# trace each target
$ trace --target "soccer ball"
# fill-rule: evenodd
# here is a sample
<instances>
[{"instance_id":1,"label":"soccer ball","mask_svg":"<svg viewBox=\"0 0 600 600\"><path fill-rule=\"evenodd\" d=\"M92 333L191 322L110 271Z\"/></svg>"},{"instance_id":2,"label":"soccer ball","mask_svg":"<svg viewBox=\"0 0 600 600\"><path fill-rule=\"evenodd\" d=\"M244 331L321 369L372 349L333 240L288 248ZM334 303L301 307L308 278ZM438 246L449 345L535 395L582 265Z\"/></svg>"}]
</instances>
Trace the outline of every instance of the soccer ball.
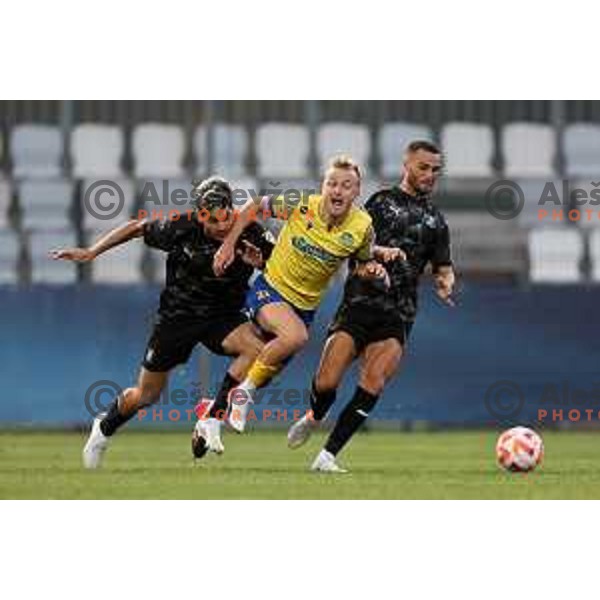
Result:
<instances>
[{"instance_id":1,"label":"soccer ball","mask_svg":"<svg viewBox=\"0 0 600 600\"><path fill-rule=\"evenodd\" d=\"M502 433L499 437L496 446L496 454L498 465L505 470L513 472L525 472L532 471L535 467L541 463L544 453L544 448L542 439L537 433L530 429L525 427L519 426L510 429Z\"/></svg>"}]
</instances>

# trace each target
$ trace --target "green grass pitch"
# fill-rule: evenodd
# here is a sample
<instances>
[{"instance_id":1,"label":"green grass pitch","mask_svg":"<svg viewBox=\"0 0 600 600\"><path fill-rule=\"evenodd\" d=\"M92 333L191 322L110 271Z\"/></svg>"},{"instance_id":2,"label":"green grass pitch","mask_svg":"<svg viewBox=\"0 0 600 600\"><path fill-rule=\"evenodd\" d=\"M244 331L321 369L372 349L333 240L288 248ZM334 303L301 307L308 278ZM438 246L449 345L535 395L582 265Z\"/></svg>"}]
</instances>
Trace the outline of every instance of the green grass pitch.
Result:
<instances>
[{"instance_id":1,"label":"green grass pitch","mask_svg":"<svg viewBox=\"0 0 600 600\"><path fill-rule=\"evenodd\" d=\"M304 448L293 451L287 450L284 431L255 431L242 436L225 434L226 453L221 457L211 455L194 465L190 453L189 433L181 431L148 431L130 430L117 434L107 454L104 469L87 473L79 466L84 434L55 432L0 432L0 498L109 499L329 499L533 499L600 498L600 445L595 433L551 432L543 434L547 455L541 468L528 475L502 473L494 464L495 431L482 431L431 433L366 432L357 435L340 457L340 463L352 470L346 475L311 474L307 469L324 438L324 434L315 435Z\"/></svg>"}]
</instances>

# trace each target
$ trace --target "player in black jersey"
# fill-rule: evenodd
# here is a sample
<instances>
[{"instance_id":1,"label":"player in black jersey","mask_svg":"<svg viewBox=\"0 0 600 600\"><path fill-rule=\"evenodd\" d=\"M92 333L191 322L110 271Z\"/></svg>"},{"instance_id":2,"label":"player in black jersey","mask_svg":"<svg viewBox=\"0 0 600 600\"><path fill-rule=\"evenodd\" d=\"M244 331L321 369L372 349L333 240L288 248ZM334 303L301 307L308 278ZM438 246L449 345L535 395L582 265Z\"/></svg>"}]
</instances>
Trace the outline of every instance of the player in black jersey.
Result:
<instances>
[{"instance_id":1,"label":"player in black jersey","mask_svg":"<svg viewBox=\"0 0 600 600\"><path fill-rule=\"evenodd\" d=\"M226 181L216 176L196 183L191 194L197 204L194 212L180 214L177 220L133 220L109 232L90 247L58 250L51 253L54 258L84 262L91 261L107 250L141 236L147 245L167 252L166 280L153 330L149 340L136 386L127 389L111 403L107 413L97 416L83 453L84 465L88 468L98 468L111 435L140 409L157 401L167 381L169 372L177 365L187 361L195 345L201 343L215 354L234 356L212 408L214 416L222 418L226 409L229 390L239 384L263 346L261 335L243 312L248 282L255 268L263 265L273 246L264 229L256 222L246 229L240 243L235 261L223 277L215 277L212 267L214 256L233 223L232 190ZM205 438L196 435L193 440L193 452L199 458L209 449L219 453L220 448L208 448Z\"/></svg>"},{"instance_id":2,"label":"player in black jersey","mask_svg":"<svg viewBox=\"0 0 600 600\"><path fill-rule=\"evenodd\" d=\"M342 301L333 320L317 373L313 380L311 395L312 418L306 417L294 424L288 432L288 445L295 449L307 440L315 424L323 419L335 400L336 392L344 373L357 357L361 360L359 382L353 397L341 414L323 449L312 465L313 471L344 472L335 462L335 457L367 418L387 382L397 372L417 311L417 291L419 280L427 265L431 265L436 293L441 300L450 304L454 283L454 273L451 260L448 226L443 215L430 201L430 195L441 172L442 158L440 150L431 142L414 140L408 147L404 160L404 174L399 186L380 190L369 198L364 207L372 218L377 245L397 249L397 255L389 255L385 265L389 278L388 286L378 279L367 280L351 275L347 278Z\"/></svg>"}]
</instances>

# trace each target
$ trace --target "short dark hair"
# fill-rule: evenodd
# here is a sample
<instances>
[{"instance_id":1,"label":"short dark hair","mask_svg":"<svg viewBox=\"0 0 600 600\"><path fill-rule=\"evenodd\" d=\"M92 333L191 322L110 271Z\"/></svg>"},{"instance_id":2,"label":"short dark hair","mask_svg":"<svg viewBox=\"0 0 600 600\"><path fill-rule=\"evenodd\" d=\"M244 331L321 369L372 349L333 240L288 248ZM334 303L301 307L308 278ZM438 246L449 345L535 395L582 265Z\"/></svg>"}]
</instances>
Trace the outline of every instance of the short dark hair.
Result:
<instances>
[{"instance_id":1,"label":"short dark hair","mask_svg":"<svg viewBox=\"0 0 600 600\"><path fill-rule=\"evenodd\" d=\"M441 149L434 143L428 140L414 140L409 143L406 150L407 153L414 153L420 150L423 150L427 152L438 155L442 154Z\"/></svg>"},{"instance_id":2,"label":"short dark hair","mask_svg":"<svg viewBox=\"0 0 600 600\"><path fill-rule=\"evenodd\" d=\"M196 179L191 182L193 187L191 195L197 208L206 208L210 210L214 208L232 208L232 188L228 181L221 177L217 176L212 176L202 180Z\"/></svg>"}]
</instances>

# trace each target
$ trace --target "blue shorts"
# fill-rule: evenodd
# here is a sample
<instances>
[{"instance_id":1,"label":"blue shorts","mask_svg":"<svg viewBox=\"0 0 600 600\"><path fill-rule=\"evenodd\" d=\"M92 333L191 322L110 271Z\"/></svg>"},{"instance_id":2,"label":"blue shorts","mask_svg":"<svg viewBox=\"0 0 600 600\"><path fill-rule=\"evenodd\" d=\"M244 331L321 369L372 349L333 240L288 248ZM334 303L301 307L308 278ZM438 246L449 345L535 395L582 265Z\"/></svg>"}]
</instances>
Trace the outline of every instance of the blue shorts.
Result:
<instances>
[{"instance_id":1,"label":"blue shorts","mask_svg":"<svg viewBox=\"0 0 600 600\"><path fill-rule=\"evenodd\" d=\"M246 307L249 317L255 322L259 311L262 307L275 303L284 303L290 306L308 328L311 324L314 318L316 311L312 310L301 309L295 306L287 300L267 282L262 273L260 273L249 290L246 297Z\"/></svg>"}]
</instances>

